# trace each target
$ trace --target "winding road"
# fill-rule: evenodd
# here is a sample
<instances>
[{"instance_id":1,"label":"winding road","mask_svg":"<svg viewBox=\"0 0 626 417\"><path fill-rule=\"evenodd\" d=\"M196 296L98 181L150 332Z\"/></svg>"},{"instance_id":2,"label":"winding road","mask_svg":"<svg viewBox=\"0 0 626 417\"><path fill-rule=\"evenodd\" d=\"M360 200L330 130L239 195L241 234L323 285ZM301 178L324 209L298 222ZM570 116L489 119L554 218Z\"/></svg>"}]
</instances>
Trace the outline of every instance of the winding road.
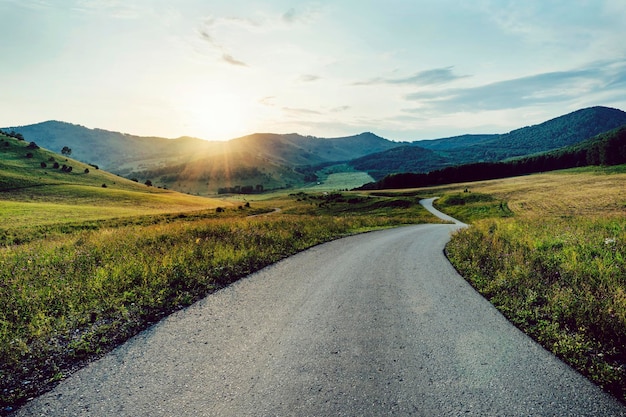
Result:
<instances>
[{"instance_id":1,"label":"winding road","mask_svg":"<svg viewBox=\"0 0 626 417\"><path fill-rule=\"evenodd\" d=\"M19 416L372 416L392 415L439 416L626 416L626 408L518 331L460 277L444 257L443 250L451 232L465 225L463 223L418 225L357 235L318 246L270 266L169 317L59 384L54 390L29 402L15 414ZM423 205L434 211L428 200Z\"/></svg>"}]
</instances>

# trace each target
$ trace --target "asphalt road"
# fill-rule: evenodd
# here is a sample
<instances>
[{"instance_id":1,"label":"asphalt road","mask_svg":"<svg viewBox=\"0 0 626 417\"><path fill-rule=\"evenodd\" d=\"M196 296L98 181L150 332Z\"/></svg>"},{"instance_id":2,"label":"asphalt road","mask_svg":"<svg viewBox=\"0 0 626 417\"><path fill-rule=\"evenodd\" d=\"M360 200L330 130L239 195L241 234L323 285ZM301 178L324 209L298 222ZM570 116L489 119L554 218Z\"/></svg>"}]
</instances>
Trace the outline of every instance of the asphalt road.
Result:
<instances>
[{"instance_id":1,"label":"asphalt road","mask_svg":"<svg viewBox=\"0 0 626 417\"><path fill-rule=\"evenodd\" d=\"M358 235L321 245L277 263L171 316L61 383L55 390L32 401L17 412L18 416L371 416L396 415L437 416L626 416L625 408L513 327L457 274L441 252L451 232L463 224L444 225L419 225Z\"/></svg>"}]
</instances>

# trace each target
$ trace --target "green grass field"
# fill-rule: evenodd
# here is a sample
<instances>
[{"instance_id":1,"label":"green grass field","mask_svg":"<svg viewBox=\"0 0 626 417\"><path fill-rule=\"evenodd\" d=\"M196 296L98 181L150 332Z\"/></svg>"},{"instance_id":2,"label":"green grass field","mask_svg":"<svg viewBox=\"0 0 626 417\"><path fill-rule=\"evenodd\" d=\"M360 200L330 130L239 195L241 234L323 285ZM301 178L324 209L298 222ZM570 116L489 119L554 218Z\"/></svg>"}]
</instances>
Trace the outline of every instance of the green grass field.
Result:
<instances>
[{"instance_id":1,"label":"green grass field","mask_svg":"<svg viewBox=\"0 0 626 417\"><path fill-rule=\"evenodd\" d=\"M346 164L341 164L339 165L334 165L323 169L317 172L319 183L315 185L303 188L304 191L323 192L330 192L335 191L348 190L359 187L374 180L370 175L365 172L356 171L351 167Z\"/></svg>"},{"instance_id":2,"label":"green grass field","mask_svg":"<svg viewBox=\"0 0 626 417\"><path fill-rule=\"evenodd\" d=\"M71 187L64 185L66 194L60 198L55 190L53 202L46 202L50 188L39 187L40 194L32 197L38 202L3 201L2 216L12 219L11 225L0 229L0 280L3 284L0 288L0 401L3 406L14 405L54 384L77 366L106 352L160 318L195 301L220 287L278 260L319 243L350 234L381 228L436 220L420 206L418 197L407 198L371 197L321 193L302 193L244 204L232 201L229 208L198 210L196 198L189 208L188 196L164 194L145 194L140 199L135 192L117 191L103 208L88 204L95 198L91 190L85 191L78 185L75 202L70 197ZM260 217L248 217L253 214L272 211L274 207L281 207L283 211ZM206 208L216 201L197 198ZM110 209L115 218L102 214ZM74 217L65 217L69 209Z\"/></svg>"},{"instance_id":3,"label":"green grass field","mask_svg":"<svg viewBox=\"0 0 626 417\"><path fill-rule=\"evenodd\" d=\"M366 173L362 172L348 172L344 173L337 173L329 174L320 184L305 188L308 191L336 191L353 189L369 182L373 182L373 178Z\"/></svg>"}]
</instances>

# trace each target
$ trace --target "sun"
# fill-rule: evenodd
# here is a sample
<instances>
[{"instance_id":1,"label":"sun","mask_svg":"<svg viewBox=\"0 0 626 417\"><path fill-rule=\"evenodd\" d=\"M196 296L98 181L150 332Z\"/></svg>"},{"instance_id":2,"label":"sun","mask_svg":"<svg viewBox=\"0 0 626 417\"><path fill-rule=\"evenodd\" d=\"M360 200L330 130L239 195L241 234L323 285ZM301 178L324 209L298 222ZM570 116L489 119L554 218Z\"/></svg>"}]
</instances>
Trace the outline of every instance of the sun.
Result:
<instances>
[{"instance_id":1,"label":"sun","mask_svg":"<svg viewBox=\"0 0 626 417\"><path fill-rule=\"evenodd\" d=\"M226 140L249 134L250 120L249 106L243 96L234 92L209 92L202 94L195 93L187 96L186 100L182 104L181 115L183 119L183 124L190 134L206 140Z\"/></svg>"}]
</instances>

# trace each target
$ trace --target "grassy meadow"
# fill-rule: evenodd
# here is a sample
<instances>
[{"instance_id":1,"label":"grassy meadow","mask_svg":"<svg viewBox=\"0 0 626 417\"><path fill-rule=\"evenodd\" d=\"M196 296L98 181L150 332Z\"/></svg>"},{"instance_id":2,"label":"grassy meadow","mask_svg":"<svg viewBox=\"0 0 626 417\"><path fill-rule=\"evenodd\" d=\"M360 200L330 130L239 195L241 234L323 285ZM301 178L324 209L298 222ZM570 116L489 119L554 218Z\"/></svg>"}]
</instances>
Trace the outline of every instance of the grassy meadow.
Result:
<instances>
[{"instance_id":1,"label":"grassy meadow","mask_svg":"<svg viewBox=\"0 0 626 417\"><path fill-rule=\"evenodd\" d=\"M454 235L447 249L448 257L465 278L498 307L512 322L590 378L625 401L626 382L626 208L626 167L581 169L522 177L417 190L363 193L337 191L364 180L361 173L328 171L319 187L291 192L232 197L226 200L189 196L130 181L63 157L61 162L75 167L70 173L49 166L62 157L41 149L29 150L34 156L25 158L26 143L0 136L0 414L43 391L85 363L106 352L167 315L248 274L289 255L322 242L355 233L413 223L439 222L418 204L419 198L440 195L439 209L473 226Z\"/></svg>"},{"instance_id":2,"label":"grassy meadow","mask_svg":"<svg viewBox=\"0 0 626 417\"><path fill-rule=\"evenodd\" d=\"M460 273L516 325L558 356L622 400L626 401L626 196L624 167L589 168L441 188L443 197L437 205L449 214L472 223L472 227L455 234L447 248L447 255Z\"/></svg>"},{"instance_id":3,"label":"grassy meadow","mask_svg":"<svg viewBox=\"0 0 626 417\"><path fill-rule=\"evenodd\" d=\"M46 202L42 194L32 198L40 202L3 201L2 216L23 218L11 226L3 223L4 240L0 249L0 401L2 408L13 406L46 389L86 362L106 352L161 318L236 280L280 259L317 244L354 233L403 224L437 221L418 204L419 197L379 197L302 192L249 203L225 202L218 208L192 211L179 200L187 201L185 196L175 194L169 207L179 212L163 213L166 203L148 194L144 201L127 205L123 198L109 203L108 207L115 217L93 213L93 218L80 219L82 207L90 207L87 201L73 205L77 216L70 221L63 216L65 207L57 202ZM251 216L273 211L276 206L283 210L266 216ZM215 200L197 198L211 207ZM59 214L54 214L57 203Z\"/></svg>"}]
</instances>

